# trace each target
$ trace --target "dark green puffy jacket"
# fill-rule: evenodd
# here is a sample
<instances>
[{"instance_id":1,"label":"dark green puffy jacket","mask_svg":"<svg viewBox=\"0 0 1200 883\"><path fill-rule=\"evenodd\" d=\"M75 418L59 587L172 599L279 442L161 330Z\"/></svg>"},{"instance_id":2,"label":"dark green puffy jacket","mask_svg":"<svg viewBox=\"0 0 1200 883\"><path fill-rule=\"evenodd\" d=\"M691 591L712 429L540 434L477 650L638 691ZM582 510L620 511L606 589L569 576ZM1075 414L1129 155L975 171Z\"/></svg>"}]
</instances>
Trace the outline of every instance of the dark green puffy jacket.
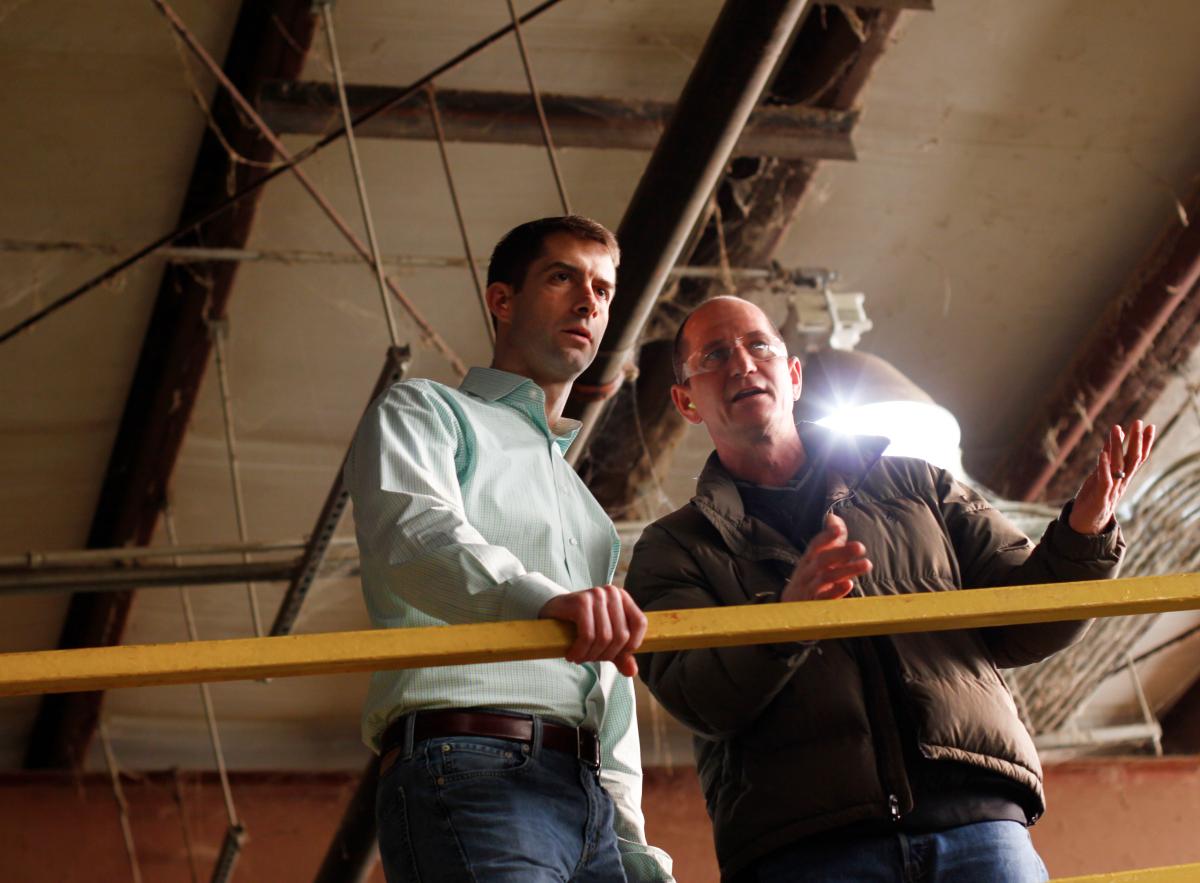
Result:
<instances>
[{"instance_id":1,"label":"dark green puffy jacket","mask_svg":"<svg viewBox=\"0 0 1200 883\"><path fill-rule=\"evenodd\" d=\"M870 819L885 819L912 808L899 734L879 657L868 638L648 653L638 658L642 676L662 705L694 732L698 771L714 829L719 863L726 878L774 850L809 835ZM1082 536L1067 527L1068 507L1035 545L979 495L920 459L882 458L884 438L838 436L809 424L800 424L809 459L825 464L827 508L845 519L850 538L864 543L875 569L856 581L855 594L884 595L1114 577L1125 544L1115 524L1100 536ZM997 670L1037 662L1081 638L1088 622L1057 623L890 636L923 755L964 762L1004 775L1028 789L1031 818L1043 812L1042 773L1034 745ZM635 548L625 586L645 611L775 602L801 553L771 527L745 514L737 488L714 454L700 477L696 496L685 506L649 526Z\"/></svg>"}]
</instances>

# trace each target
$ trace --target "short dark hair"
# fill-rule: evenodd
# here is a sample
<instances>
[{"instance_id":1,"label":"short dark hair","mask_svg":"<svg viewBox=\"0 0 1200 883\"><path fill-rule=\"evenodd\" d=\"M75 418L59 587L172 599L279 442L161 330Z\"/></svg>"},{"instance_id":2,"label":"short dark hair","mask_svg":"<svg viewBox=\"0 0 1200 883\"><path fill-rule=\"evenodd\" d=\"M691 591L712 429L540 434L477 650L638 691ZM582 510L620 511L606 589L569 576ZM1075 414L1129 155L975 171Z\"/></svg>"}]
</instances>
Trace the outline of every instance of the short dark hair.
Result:
<instances>
[{"instance_id":1,"label":"short dark hair","mask_svg":"<svg viewBox=\"0 0 1200 883\"><path fill-rule=\"evenodd\" d=\"M672 364L676 384L683 385L685 381L683 374L684 363L686 356L684 349L684 333L688 320L696 310L691 310L681 322L674 337L672 353Z\"/></svg>"},{"instance_id":2,"label":"short dark hair","mask_svg":"<svg viewBox=\"0 0 1200 883\"><path fill-rule=\"evenodd\" d=\"M620 263L620 251L615 235L601 224L588 218L576 215L567 215L542 218L519 225L507 233L498 243L492 253L487 272L487 286L499 282L510 285L516 290L520 290L524 283L529 267L542 253L542 247L546 237L558 233L566 233L581 239L597 242L605 246L611 255L615 268Z\"/></svg>"}]
</instances>

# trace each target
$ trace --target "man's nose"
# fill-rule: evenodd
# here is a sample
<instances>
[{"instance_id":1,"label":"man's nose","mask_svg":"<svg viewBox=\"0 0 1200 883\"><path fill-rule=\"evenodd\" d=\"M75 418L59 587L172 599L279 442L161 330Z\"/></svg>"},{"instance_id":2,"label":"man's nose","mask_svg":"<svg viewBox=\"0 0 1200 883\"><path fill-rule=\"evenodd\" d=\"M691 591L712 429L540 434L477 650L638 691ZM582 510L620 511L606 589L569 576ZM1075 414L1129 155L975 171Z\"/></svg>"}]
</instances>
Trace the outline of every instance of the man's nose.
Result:
<instances>
[{"instance_id":1,"label":"man's nose","mask_svg":"<svg viewBox=\"0 0 1200 883\"><path fill-rule=\"evenodd\" d=\"M728 370L731 374L738 375L743 375L757 370L757 363L751 358L747 349L739 342L734 344L731 348L728 363Z\"/></svg>"},{"instance_id":2,"label":"man's nose","mask_svg":"<svg viewBox=\"0 0 1200 883\"><path fill-rule=\"evenodd\" d=\"M593 315L597 312L599 303L599 298L590 284L585 282L580 285L578 298L574 309L577 314L584 317Z\"/></svg>"}]
</instances>

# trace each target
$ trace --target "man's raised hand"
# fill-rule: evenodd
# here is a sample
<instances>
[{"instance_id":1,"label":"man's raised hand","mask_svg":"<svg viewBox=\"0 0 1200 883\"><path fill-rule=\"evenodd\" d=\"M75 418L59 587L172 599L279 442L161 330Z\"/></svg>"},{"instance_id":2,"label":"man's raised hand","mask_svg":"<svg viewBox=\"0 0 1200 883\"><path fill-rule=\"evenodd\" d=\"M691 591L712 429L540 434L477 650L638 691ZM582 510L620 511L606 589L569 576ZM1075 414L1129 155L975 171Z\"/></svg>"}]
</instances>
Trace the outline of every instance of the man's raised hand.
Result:
<instances>
[{"instance_id":1,"label":"man's raised hand","mask_svg":"<svg viewBox=\"0 0 1200 883\"><path fill-rule=\"evenodd\" d=\"M579 663L604 660L613 662L621 673L632 678L638 670L633 654L641 644L647 628L646 617L624 589L611 585L604 585L557 596L548 601L539 612L539 618L551 618L573 624L576 628L576 639L565 656L568 661Z\"/></svg>"},{"instance_id":2,"label":"man's raised hand","mask_svg":"<svg viewBox=\"0 0 1200 883\"><path fill-rule=\"evenodd\" d=\"M1155 426L1135 419L1127 435L1117 424L1112 427L1099 455L1096 467L1084 482L1075 498L1069 518L1071 528L1081 534L1098 534L1105 530L1114 516L1118 503L1133 477L1149 457L1155 437Z\"/></svg>"},{"instance_id":3,"label":"man's raised hand","mask_svg":"<svg viewBox=\"0 0 1200 883\"><path fill-rule=\"evenodd\" d=\"M847 529L845 521L830 512L826 517L823 530L812 539L803 557L797 565L780 598L781 601L822 600L842 598L852 590L854 578L869 572L873 566L867 557L865 545L856 541L847 542Z\"/></svg>"}]
</instances>

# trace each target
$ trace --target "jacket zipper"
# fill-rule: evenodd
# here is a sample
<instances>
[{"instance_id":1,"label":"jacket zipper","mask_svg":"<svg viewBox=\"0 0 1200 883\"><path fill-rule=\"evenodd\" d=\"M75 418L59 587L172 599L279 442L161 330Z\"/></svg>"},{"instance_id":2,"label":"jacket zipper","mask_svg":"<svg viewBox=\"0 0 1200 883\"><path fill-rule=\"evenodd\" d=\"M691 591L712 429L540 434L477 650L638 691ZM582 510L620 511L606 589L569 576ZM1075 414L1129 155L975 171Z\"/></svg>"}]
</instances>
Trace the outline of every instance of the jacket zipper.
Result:
<instances>
[{"instance_id":1,"label":"jacket zipper","mask_svg":"<svg viewBox=\"0 0 1200 883\"><path fill-rule=\"evenodd\" d=\"M894 794L889 794L889 798L888 800L891 819L893 823L898 823L901 816L898 797Z\"/></svg>"}]
</instances>

